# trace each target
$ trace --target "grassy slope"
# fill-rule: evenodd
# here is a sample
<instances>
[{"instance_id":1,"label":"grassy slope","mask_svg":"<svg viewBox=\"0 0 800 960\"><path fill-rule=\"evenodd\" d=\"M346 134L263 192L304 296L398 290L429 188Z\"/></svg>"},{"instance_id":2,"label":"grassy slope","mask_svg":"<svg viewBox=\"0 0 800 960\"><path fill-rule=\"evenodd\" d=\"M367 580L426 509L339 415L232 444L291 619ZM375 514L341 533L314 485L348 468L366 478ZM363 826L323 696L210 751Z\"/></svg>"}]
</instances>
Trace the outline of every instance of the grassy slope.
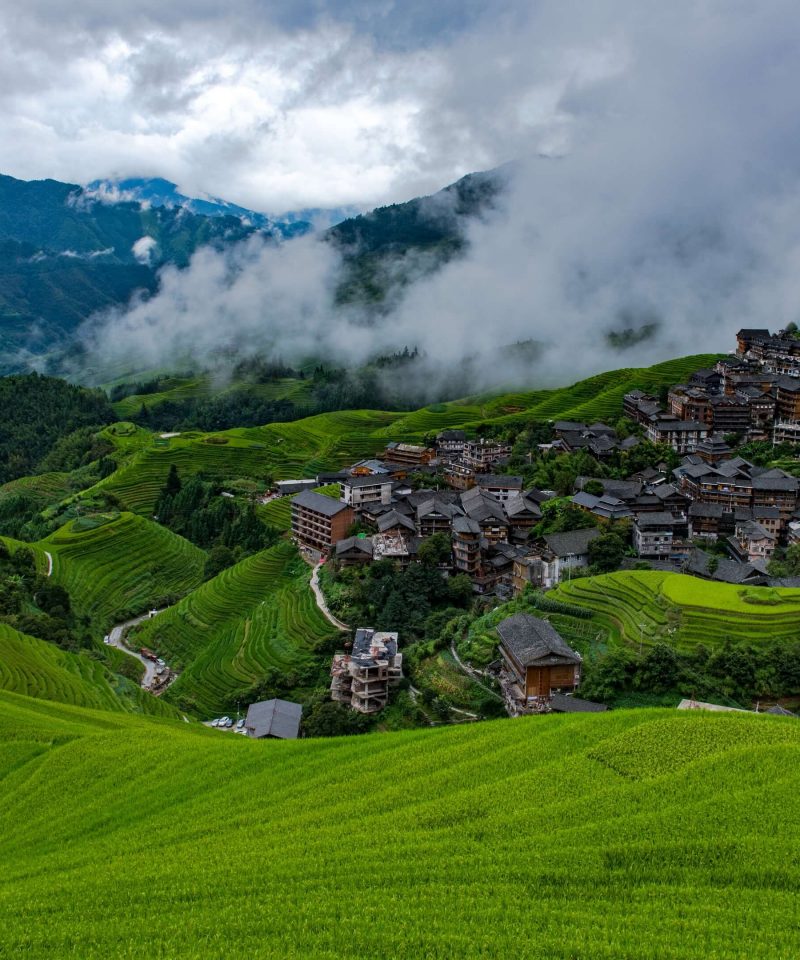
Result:
<instances>
[{"instance_id":1,"label":"grassy slope","mask_svg":"<svg viewBox=\"0 0 800 960\"><path fill-rule=\"evenodd\" d=\"M81 529L82 520L71 521L35 546L40 557L43 550L53 555L53 577L69 591L75 603L102 627L163 602L167 598L181 595L201 583L205 555L202 550L154 522L129 513L123 513L118 518L91 529Z\"/></svg>"},{"instance_id":2,"label":"grassy slope","mask_svg":"<svg viewBox=\"0 0 800 960\"><path fill-rule=\"evenodd\" d=\"M800 627L800 589L746 588L701 580L687 575L644 571L626 571L596 577L582 578L561 585L547 596L551 599L592 609L597 623L629 641L638 643L643 632L645 644L660 640L667 640L679 647L690 647L702 643L710 647L719 646L731 637L756 643L769 639L796 638ZM770 604L746 602L744 596L776 601ZM584 631L594 632L581 621Z\"/></svg>"},{"instance_id":3,"label":"grassy slope","mask_svg":"<svg viewBox=\"0 0 800 960\"><path fill-rule=\"evenodd\" d=\"M346 411L319 415L302 420L227 431L221 434L227 443L208 443L209 436L192 432L169 440L153 439L140 429L125 436L108 434L120 450L121 469L99 484L119 498L129 510L146 515L150 513L172 463L185 475L199 473L218 478L252 477L260 480L268 474L278 479L313 475L324 469L336 468L381 451L388 440L416 440L445 428L462 427L474 432L484 423L506 424L564 418L593 420L620 416L623 394L634 387L655 390L678 381L693 370L714 360L710 355L697 355L642 369L625 369L602 374L565 388L491 396L478 396L432 406L407 414L378 411Z\"/></svg>"},{"instance_id":4,"label":"grassy slope","mask_svg":"<svg viewBox=\"0 0 800 960\"><path fill-rule=\"evenodd\" d=\"M235 693L259 680L267 669L274 668L286 673L308 662L312 648L336 632L318 611L308 584L310 572L290 543L282 542L231 567L187 596L179 603L139 628L136 641L159 652L183 673L164 696L208 716L228 708Z\"/></svg>"},{"instance_id":5,"label":"grassy slope","mask_svg":"<svg viewBox=\"0 0 800 960\"><path fill-rule=\"evenodd\" d=\"M175 724L84 712L0 693L0 955L90 960L168 956L172 960L310 957L476 958L522 956L603 960L683 960L687 957L787 959L800 953L800 933L794 919L800 877L792 850L799 800L800 723L766 716L620 712L600 716L546 717L340 740L259 743Z\"/></svg>"},{"instance_id":6,"label":"grassy slope","mask_svg":"<svg viewBox=\"0 0 800 960\"><path fill-rule=\"evenodd\" d=\"M158 716L176 717L176 711L164 702L142 691L135 683L113 674L100 662L84 654L69 653L47 642L20 633L0 622L0 689L32 697L85 707L116 711L121 710L149 713Z\"/></svg>"}]
</instances>

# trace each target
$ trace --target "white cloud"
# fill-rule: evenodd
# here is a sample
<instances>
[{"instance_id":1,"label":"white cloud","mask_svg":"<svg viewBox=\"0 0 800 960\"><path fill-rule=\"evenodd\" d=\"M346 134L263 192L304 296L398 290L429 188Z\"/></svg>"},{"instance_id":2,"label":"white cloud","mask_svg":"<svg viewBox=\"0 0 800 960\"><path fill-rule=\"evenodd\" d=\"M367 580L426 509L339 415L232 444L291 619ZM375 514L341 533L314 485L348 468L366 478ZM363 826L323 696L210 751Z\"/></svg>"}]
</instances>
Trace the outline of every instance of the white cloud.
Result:
<instances>
[{"instance_id":1,"label":"white cloud","mask_svg":"<svg viewBox=\"0 0 800 960\"><path fill-rule=\"evenodd\" d=\"M151 263L157 251L158 246L156 241L153 237L145 235L133 243L131 250L133 255L138 262L143 264L147 264Z\"/></svg>"}]
</instances>

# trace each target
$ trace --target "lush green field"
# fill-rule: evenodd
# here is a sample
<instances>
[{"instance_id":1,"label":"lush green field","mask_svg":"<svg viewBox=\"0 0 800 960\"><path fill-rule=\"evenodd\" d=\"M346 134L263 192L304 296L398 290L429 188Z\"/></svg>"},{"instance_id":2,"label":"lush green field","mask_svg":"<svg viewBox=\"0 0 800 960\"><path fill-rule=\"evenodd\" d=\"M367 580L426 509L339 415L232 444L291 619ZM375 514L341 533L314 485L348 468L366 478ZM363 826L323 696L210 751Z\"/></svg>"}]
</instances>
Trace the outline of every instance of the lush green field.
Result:
<instances>
[{"instance_id":1,"label":"lush green field","mask_svg":"<svg viewBox=\"0 0 800 960\"><path fill-rule=\"evenodd\" d=\"M0 955L58 960L291 958L431 958L548 957L561 960L684 960L689 956L735 960L793 960L800 952L796 908L800 875L794 850L800 799L800 723L764 716L621 711L600 716L546 717L322 741L258 742L179 724L85 711L0 693Z\"/></svg>"},{"instance_id":2,"label":"lush green field","mask_svg":"<svg viewBox=\"0 0 800 960\"><path fill-rule=\"evenodd\" d=\"M164 702L141 690L136 683L114 674L99 661L83 653L77 654L64 651L54 645L19 632L0 622L0 689L32 697L85 707L109 710L130 710L164 716L176 716L176 711Z\"/></svg>"},{"instance_id":3,"label":"lush green field","mask_svg":"<svg viewBox=\"0 0 800 960\"><path fill-rule=\"evenodd\" d=\"M337 632L319 612L308 584L311 572L290 543L284 542L232 566L185 597L182 601L136 630L137 642L159 652L182 673L165 695L170 701L207 716L229 709L236 694L262 678L266 670L275 669L285 674L308 663L314 648Z\"/></svg>"},{"instance_id":4,"label":"lush green field","mask_svg":"<svg viewBox=\"0 0 800 960\"><path fill-rule=\"evenodd\" d=\"M262 427L235 429L212 435L191 432L167 440L138 429L121 434L110 429L105 433L119 448L120 469L97 485L118 497L128 510L149 516L172 463L186 476L199 473L219 480L246 477L258 480L313 476L321 470L334 469L381 452L388 440L416 441L445 428L462 427L475 434L484 423L504 424L565 418L591 420L621 416L623 394L635 387L656 391L685 377L690 371L713 362L714 356L698 355L642 369L626 369L604 373L566 388L492 396L478 396L448 403L436 404L410 414L365 410L328 413L288 423L273 423Z\"/></svg>"},{"instance_id":5,"label":"lush green field","mask_svg":"<svg viewBox=\"0 0 800 960\"><path fill-rule=\"evenodd\" d=\"M685 575L647 571L626 571L595 577L580 578L563 584L547 595L550 599L591 609L594 621L608 630L612 637L647 645L657 641L668 641L679 648L693 647L701 643L712 649L728 640L745 640L757 643L775 639L796 639L800 633L800 589L747 588L703 580ZM580 624L584 632L593 630L584 621Z\"/></svg>"},{"instance_id":6,"label":"lush green field","mask_svg":"<svg viewBox=\"0 0 800 960\"><path fill-rule=\"evenodd\" d=\"M176 599L201 582L205 553L186 540L154 522L128 512L104 521L100 518L81 518L71 521L35 546L40 568L44 567L43 551L48 551L53 557L53 577L69 591L74 603L102 627L153 606Z\"/></svg>"}]
</instances>

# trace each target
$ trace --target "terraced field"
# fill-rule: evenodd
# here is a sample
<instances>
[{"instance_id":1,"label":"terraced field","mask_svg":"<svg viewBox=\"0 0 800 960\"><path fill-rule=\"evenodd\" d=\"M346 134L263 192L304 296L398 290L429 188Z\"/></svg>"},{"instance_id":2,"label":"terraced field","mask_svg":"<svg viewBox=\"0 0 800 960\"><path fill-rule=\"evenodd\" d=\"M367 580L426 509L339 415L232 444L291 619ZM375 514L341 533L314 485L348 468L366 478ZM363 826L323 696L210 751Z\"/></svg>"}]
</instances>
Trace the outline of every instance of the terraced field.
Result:
<instances>
[{"instance_id":1,"label":"terraced field","mask_svg":"<svg viewBox=\"0 0 800 960\"><path fill-rule=\"evenodd\" d=\"M187 960L392 957L397 960L528 956L570 960L685 960L689 956L731 960L787 960L800 954L796 906L799 878L794 850L800 798L800 723L766 716L623 711L597 716L534 717L450 728L317 741L258 742L174 723L86 711L0 693L0 955L35 960L130 960L148 956Z\"/></svg>"},{"instance_id":2,"label":"terraced field","mask_svg":"<svg viewBox=\"0 0 800 960\"><path fill-rule=\"evenodd\" d=\"M184 475L201 474L218 479L245 477L261 480L268 476L278 479L315 476L321 470L334 469L380 452L388 440L417 441L444 428L461 427L475 434L482 423L506 424L564 418L593 420L620 416L623 393L635 387L654 390L679 380L695 369L713 361L714 356L698 355L644 369L627 369L603 374L562 389L479 397L433 405L408 414L367 410L327 413L296 421L226 431L216 435L186 434L169 439L143 438L141 430L112 440L119 445L125 462L117 472L97 485L118 497L128 510L149 516L172 464Z\"/></svg>"},{"instance_id":3,"label":"terraced field","mask_svg":"<svg viewBox=\"0 0 800 960\"><path fill-rule=\"evenodd\" d=\"M100 662L83 654L76 654L63 651L54 645L19 632L0 622L0 689L31 697L84 707L118 711L133 711L174 718L178 713L170 706L140 689L135 683L113 674Z\"/></svg>"},{"instance_id":4,"label":"terraced field","mask_svg":"<svg viewBox=\"0 0 800 960\"><path fill-rule=\"evenodd\" d=\"M588 608L593 612L595 620L609 631L612 638L648 645L660 640L668 640L678 647L689 648L701 643L711 647L723 644L727 639L746 640L756 643L779 638L796 639L800 633L800 589L744 588L732 585L711 582L684 575L649 571L625 571L596 577L582 578L561 585L547 597Z\"/></svg>"},{"instance_id":5,"label":"terraced field","mask_svg":"<svg viewBox=\"0 0 800 960\"><path fill-rule=\"evenodd\" d=\"M258 514L265 523L277 530L289 531L291 527L291 512L294 496L285 496L273 500L258 508ZM316 492L330 497L334 499L340 499L340 488L338 484L330 484L314 488Z\"/></svg>"},{"instance_id":6,"label":"terraced field","mask_svg":"<svg viewBox=\"0 0 800 960\"><path fill-rule=\"evenodd\" d=\"M231 700L239 692L263 677L266 670L275 669L285 674L310 662L313 649L336 632L320 613L309 588L310 571L291 544L284 542L232 566L185 597L180 603L142 625L137 632L137 642L150 647L183 672L165 696L174 703L207 717L231 708Z\"/></svg>"},{"instance_id":7,"label":"terraced field","mask_svg":"<svg viewBox=\"0 0 800 960\"><path fill-rule=\"evenodd\" d=\"M154 522L129 513L123 513L106 521L79 518L70 522L36 545L40 569L43 565L42 552L49 551L53 558L53 578L67 589L77 606L102 628L155 605L162 605L181 596L201 582L206 553L186 540Z\"/></svg>"}]
</instances>

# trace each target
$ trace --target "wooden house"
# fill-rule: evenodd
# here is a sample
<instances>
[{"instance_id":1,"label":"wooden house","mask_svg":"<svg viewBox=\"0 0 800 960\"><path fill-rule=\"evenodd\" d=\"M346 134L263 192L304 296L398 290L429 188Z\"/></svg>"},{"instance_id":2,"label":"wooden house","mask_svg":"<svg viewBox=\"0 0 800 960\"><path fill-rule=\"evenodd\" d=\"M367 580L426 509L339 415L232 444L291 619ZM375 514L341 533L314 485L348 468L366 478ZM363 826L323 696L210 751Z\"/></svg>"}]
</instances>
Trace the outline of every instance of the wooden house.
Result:
<instances>
[{"instance_id":1,"label":"wooden house","mask_svg":"<svg viewBox=\"0 0 800 960\"><path fill-rule=\"evenodd\" d=\"M503 666L501 677L506 697L516 708L516 713L545 706L555 691L568 692L577 688L581 673L581 656L568 645L549 622L525 613L518 613L502 621L496 628L500 639L499 650Z\"/></svg>"}]
</instances>

